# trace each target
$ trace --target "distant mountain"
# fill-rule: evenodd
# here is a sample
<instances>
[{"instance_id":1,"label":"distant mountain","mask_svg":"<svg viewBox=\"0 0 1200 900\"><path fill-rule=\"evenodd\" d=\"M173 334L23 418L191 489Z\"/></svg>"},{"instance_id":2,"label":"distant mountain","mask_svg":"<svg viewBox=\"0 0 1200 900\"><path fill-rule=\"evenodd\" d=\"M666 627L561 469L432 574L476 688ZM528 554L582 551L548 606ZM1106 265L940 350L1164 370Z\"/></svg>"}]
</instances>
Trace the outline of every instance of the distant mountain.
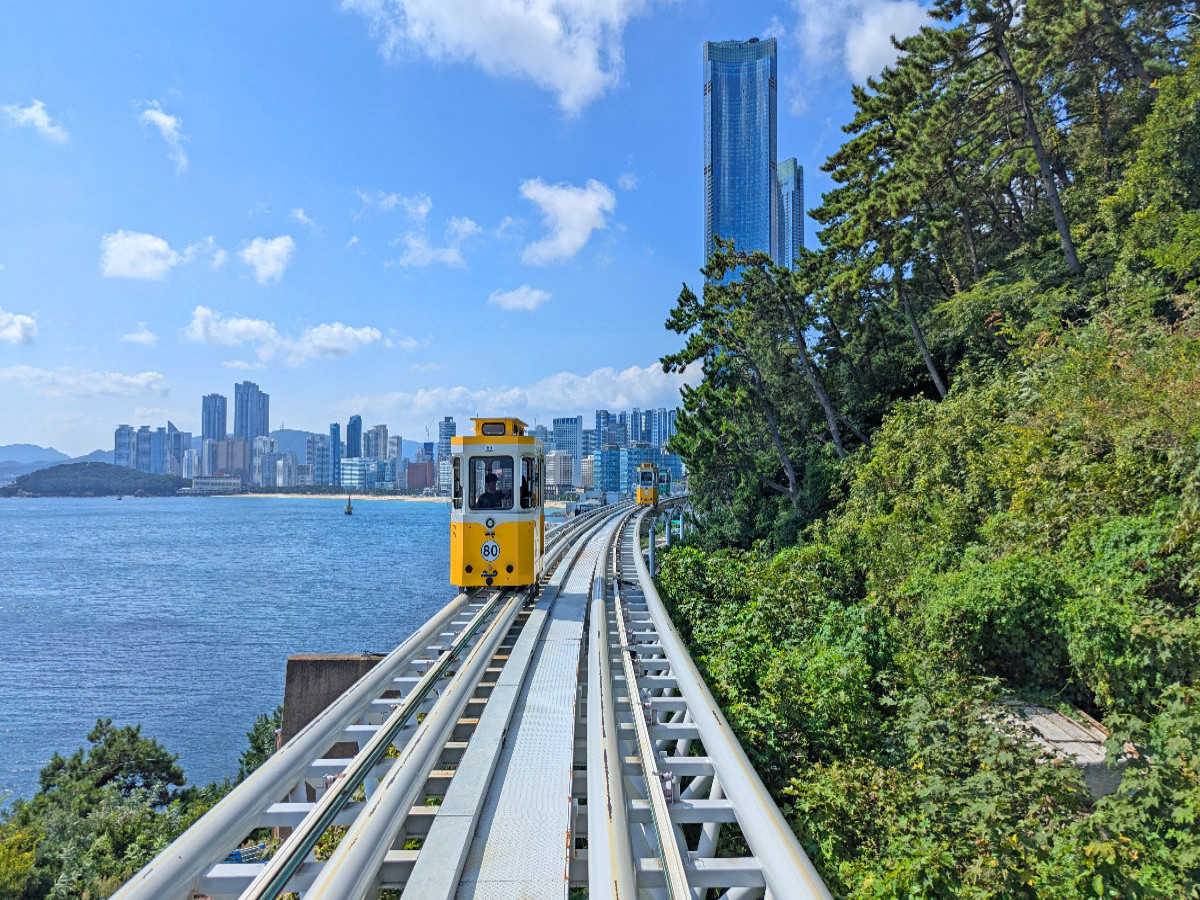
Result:
<instances>
[{"instance_id":1,"label":"distant mountain","mask_svg":"<svg viewBox=\"0 0 1200 900\"><path fill-rule=\"evenodd\" d=\"M53 463L69 461L72 457L55 449L29 444L11 444L9 445L0 445L0 460L16 463L27 463L44 462Z\"/></svg>"},{"instance_id":2,"label":"distant mountain","mask_svg":"<svg viewBox=\"0 0 1200 900\"><path fill-rule=\"evenodd\" d=\"M280 453L295 453L298 462L303 464L306 460L308 437L317 433L292 429L282 429L270 432L270 437L278 441L278 449Z\"/></svg>"},{"instance_id":3,"label":"distant mountain","mask_svg":"<svg viewBox=\"0 0 1200 900\"><path fill-rule=\"evenodd\" d=\"M74 458L70 461L74 463L89 462L100 462L113 464L115 455L114 451L97 449L86 455Z\"/></svg>"}]
</instances>

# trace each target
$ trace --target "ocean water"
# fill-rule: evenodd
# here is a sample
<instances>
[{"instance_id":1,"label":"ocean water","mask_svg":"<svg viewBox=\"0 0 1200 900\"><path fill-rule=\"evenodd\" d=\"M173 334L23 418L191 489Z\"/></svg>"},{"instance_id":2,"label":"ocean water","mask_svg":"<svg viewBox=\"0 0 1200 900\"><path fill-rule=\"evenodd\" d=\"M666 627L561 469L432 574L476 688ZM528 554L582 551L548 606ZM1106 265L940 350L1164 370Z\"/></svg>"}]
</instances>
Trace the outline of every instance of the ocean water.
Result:
<instances>
[{"instance_id":1,"label":"ocean water","mask_svg":"<svg viewBox=\"0 0 1200 900\"><path fill-rule=\"evenodd\" d=\"M189 783L202 784L234 774L254 717L281 704L287 657L296 653L388 652L456 594L448 582L448 504L433 502L356 501L353 516L344 516L345 498L217 498L0 500L0 795L30 796L36 789L38 772L56 751L66 755L83 745L98 716L137 725L178 756Z\"/></svg>"}]
</instances>

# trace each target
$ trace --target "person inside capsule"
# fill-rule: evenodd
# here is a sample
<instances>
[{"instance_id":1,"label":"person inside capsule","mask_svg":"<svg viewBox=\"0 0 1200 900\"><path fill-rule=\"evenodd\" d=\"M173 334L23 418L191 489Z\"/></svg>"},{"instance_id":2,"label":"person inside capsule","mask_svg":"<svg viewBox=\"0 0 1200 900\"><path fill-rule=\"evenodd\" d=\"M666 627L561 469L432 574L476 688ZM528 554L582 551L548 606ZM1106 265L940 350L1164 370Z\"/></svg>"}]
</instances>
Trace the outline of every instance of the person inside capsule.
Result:
<instances>
[{"instance_id":1,"label":"person inside capsule","mask_svg":"<svg viewBox=\"0 0 1200 900\"><path fill-rule=\"evenodd\" d=\"M503 495L498 489L498 478L495 472L488 472L485 478L485 489L476 500L475 507L485 509L500 509L503 505Z\"/></svg>"}]
</instances>

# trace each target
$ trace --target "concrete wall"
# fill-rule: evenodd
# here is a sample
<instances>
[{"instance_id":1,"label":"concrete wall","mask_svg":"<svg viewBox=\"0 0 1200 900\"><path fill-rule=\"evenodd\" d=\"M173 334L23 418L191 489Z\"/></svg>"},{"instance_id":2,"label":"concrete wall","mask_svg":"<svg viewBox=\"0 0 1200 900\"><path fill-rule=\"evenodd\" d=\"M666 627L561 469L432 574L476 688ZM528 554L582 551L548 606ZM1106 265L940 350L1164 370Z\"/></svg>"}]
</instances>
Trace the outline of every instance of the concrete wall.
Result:
<instances>
[{"instance_id":1,"label":"concrete wall","mask_svg":"<svg viewBox=\"0 0 1200 900\"><path fill-rule=\"evenodd\" d=\"M383 656L375 654L303 654L290 657L287 663L283 710L279 740L281 745L291 739L325 708L374 667ZM353 756L357 749L354 743L343 743L336 746L330 756Z\"/></svg>"}]
</instances>

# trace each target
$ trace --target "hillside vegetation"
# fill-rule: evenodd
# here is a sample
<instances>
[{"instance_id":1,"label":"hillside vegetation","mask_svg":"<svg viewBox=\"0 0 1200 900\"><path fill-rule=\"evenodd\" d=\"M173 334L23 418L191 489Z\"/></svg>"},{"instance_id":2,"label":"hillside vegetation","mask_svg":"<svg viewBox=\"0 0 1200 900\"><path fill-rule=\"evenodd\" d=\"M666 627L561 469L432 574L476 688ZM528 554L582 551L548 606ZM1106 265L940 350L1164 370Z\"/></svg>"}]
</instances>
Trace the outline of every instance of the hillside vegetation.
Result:
<instances>
[{"instance_id":1,"label":"hillside vegetation","mask_svg":"<svg viewBox=\"0 0 1200 900\"><path fill-rule=\"evenodd\" d=\"M53 466L20 476L12 484L0 489L0 496L71 497L128 495L133 496L170 496L189 483L184 479L169 475L153 475L125 467L98 462L84 462Z\"/></svg>"},{"instance_id":2,"label":"hillside vegetation","mask_svg":"<svg viewBox=\"0 0 1200 900\"><path fill-rule=\"evenodd\" d=\"M704 382L688 392L673 447L684 456L703 523L698 541L666 556L659 585L721 704L835 895L845 897L1199 897L1200 893L1200 348L1200 79L1196 3L938 1L943 26L904 40L902 60L855 94L856 116L827 166L837 185L813 214L822 224L822 250L803 254L794 273L725 245L710 259L702 298L685 287L667 325L687 342L662 362L669 369L703 361ZM1089 711L1113 730L1109 759L1123 763L1118 793L1094 802L1074 767L1042 757L999 719L997 700L1014 697Z\"/></svg>"}]
</instances>

